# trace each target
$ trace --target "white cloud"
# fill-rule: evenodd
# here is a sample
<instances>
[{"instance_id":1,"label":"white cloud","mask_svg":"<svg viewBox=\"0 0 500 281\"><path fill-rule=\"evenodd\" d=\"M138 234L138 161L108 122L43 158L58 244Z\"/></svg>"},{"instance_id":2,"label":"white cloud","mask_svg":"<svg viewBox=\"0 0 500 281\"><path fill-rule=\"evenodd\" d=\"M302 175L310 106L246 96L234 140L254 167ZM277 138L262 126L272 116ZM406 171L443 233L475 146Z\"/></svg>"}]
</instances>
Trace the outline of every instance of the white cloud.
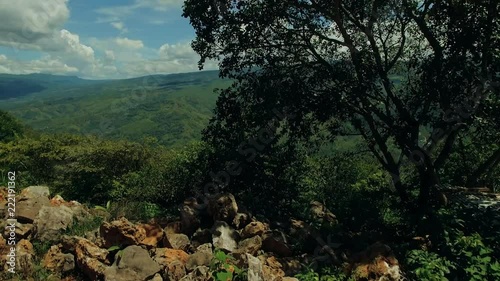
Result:
<instances>
[{"instance_id":1,"label":"white cloud","mask_svg":"<svg viewBox=\"0 0 500 281\"><path fill-rule=\"evenodd\" d=\"M102 16L98 20L98 22L116 22L121 20L126 17L130 16L140 9L151 9L160 12L164 12L181 10L184 0L135 0L132 4L128 5L108 7L105 7L97 9L96 12Z\"/></svg>"},{"instance_id":2,"label":"white cloud","mask_svg":"<svg viewBox=\"0 0 500 281\"><path fill-rule=\"evenodd\" d=\"M184 42L186 43L166 44L162 45L159 49L159 55L161 58L181 60L185 60L192 61L200 59L198 55L192 48L189 42Z\"/></svg>"},{"instance_id":3,"label":"white cloud","mask_svg":"<svg viewBox=\"0 0 500 281\"><path fill-rule=\"evenodd\" d=\"M69 66L65 63L57 58L53 58L50 56L45 56L40 59L28 61L14 60L8 58L4 55L0 55L0 72L14 74L44 73L56 74L63 75L73 74L77 73L79 69L75 67Z\"/></svg>"},{"instance_id":4,"label":"white cloud","mask_svg":"<svg viewBox=\"0 0 500 281\"><path fill-rule=\"evenodd\" d=\"M31 44L43 38L52 36L53 32L60 29L69 17L69 10L67 6L67 0L46 0L42 1L32 0L0 0L0 35L0 45L15 46L18 44Z\"/></svg>"},{"instance_id":5,"label":"white cloud","mask_svg":"<svg viewBox=\"0 0 500 281\"><path fill-rule=\"evenodd\" d=\"M120 33L124 33L128 32L128 29L126 28L124 23L120 21L116 21L118 22L112 22L110 23L112 27L113 27L118 30L122 32Z\"/></svg>"},{"instance_id":6,"label":"white cloud","mask_svg":"<svg viewBox=\"0 0 500 281\"><path fill-rule=\"evenodd\" d=\"M115 41L117 45L124 48L133 49L140 49L144 47L144 45L142 41L140 40L135 40L129 39L125 37L126 38L116 38Z\"/></svg>"},{"instance_id":7,"label":"white cloud","mask_svg":"<svg viewBox=\"0 0 500 281\"><path fill-rule=\"evenodd\" d=\"M115 56L113 51L111 50L106 50L105 52L105 56L107 60L112 61L114 61L115 60Z\"/></svg>"},{"instance_id":8,"label":"white cloud","mask_svg":"<svg viewBox=\"0 0 500 281\"><path fill-rule=\"evenodd\" d=\"M157 11L167 11L178 8L181 8L184 2L184 0L136 0L136 4L140 6L141 7L145 7L153 9Z\"/></svg>"}]
</instances>

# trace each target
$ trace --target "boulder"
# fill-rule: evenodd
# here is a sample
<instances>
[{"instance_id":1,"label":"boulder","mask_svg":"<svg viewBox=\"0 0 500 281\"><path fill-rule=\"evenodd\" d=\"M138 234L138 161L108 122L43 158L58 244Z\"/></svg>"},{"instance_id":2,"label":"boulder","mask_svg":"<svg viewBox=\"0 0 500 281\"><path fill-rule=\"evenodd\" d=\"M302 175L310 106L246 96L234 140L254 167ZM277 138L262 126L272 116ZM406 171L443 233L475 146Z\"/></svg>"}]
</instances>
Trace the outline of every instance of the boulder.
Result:
<instances>
[{"instance_id":1,"label":"boulder","mask_svg":"<svg viewBox=\"0 0 500 281\"><path fill-rule=\"evenodd\" d=\"M352 256L351 259L350 267L352 275L356 280L382 280L395 281L401 279L402 275L398 262L393 253L390 247L382 243L378 242L370 246L364 251Z\"/></svg>"},{"instance_id":2,"label":"boulder","mask_svg":"<svg viewBox=\"0 0 500 281\"><path fill-rule=\"evenodd\" d=\"M0 234L0 269L4 272L6 272L9 266L5 263L9 260L8 259L7 255L9 254L11 246L9 246L8 247L7 242Z\"/></svg>"},{"instance_id":3,"label":"boulder","mask_svg":"<svg viewBox=\"0 0 500 281\"><path fill-rule=\"evenodd\" d=\"M181 250L172 249L168 248L157 248L153 250L153 260L159 264L162 269L168 269L171 264L175 263L179 263L183 265L184 267L187 263L189 258L189 255L185 252Z\"/></svg>"},{"instance_id":4,"label":"boulder","mask_svg":"<svg viewBox=\"0 0 500 281\"><path fill-rule=\"evenodd\" d=\"M153 248L158 246L159 243L163 241L164 236L164 232L160 225L158 224L142 224L137 227L144 229L145 235L146 237L139 243L142 245Z\"/></svg>"},{"instance_id":5,"label":"boulder","mask_svg":"<svg viewBox=\"0 0 500 281\"><path fill-rule=\"evenodd\" d=\"M241 233L241 236L244 238L249 238L258 235L262 235L266 230L266 229L265 225L261 222L255 221L257 222L252 222L245 226Z\"/></svg>"},{"instance_id":6,"label":"boulder","mask_svg":"<svg viewBox=\"0 0 500 281\"><path fill-rule=\"evenodd\" d=\"M62 252L62 244L57 245L53 245L45 255L43 258L42 263L43 267L55 273L62 273L70 271L75 268L75 258L73 254L67 253L66 254Z\"/></svg>"},{"instance_id":7,"label":"boulder","mask_svg":"<svg viewBox=\"0 0 500 281\"><path fill-rule=\"evenodd\" d=\"M197 200L194 197L189 199L185 200L183 205L180 210L180 213L182 233L190 235L200 226L200 209L198 206Z\"/></svg>"},{"instance_id":8,"label":"boulder","mask_svg":"<svg viewBox=\"0 0 500 281\"><path fill-rule=\"evenodd\" d=\"M49 191L48 187L42 186L31 186L23 189L17 199L16 206L16 218L19 222L24 223L33 223L41 208L50 204L49 197Z\"/></svg>"},{"instance_id":9,"label":"boulder","mask_svg":"<svg viewBox=\"0 0 500 281\"><path fill-rule=\"evenodd\" d=\"M139 246L133 245L124 249L119 256L115 258L115 261L112 266L106 268L104 272L105 280L108 281L138 281L150 279L161 270L160 266L149 256L148 251Z\"/></svg>"},{"instance_id":10,"label":"boulder","mask_svg":"<svg viewBox=\"0 0 500 281\"><path fill-rule=\"evenodd\" d=\"M33 247L33 246L30 241L29 241L25 239L19 241L16 245L16 268L20 270L24 273L29 273L33 272L34 267L34 263L33 262L35 253Z\"/></svg>"},{"instance_id":11,"label":"boulder","mask_svg":"<svg viewBox=\"0 0 500 281\"><path fill-rule=\"evenodd\" d=\"M122 246L137 245L146 238L146 231L142 228L136 226L130 222L125 218L119 218L121 219L110 222L104 222L99 229L100 235L103 239L103 247L108 248L114 246Z\"/></svg>"},{"instance_id":12,"label":"boulder","mask_svg":"<svg viewBox=\"0 0 500 281\"><path fill-rule=\"evenodd\" d=\"M196 248L196 252L204 251L205 252L213 253L213 245L210 243L206 243L201 245Z\"/></svg>"},{"instance_id":13,"label":"boulder","mask_svg":"<svg viewBox=\"0 0 500 281\"><path fill-rule=\"evenodd\" d=\"M213 258L213 253L210 251L198 251L189 256L186 266L186 268L190 271L200 266L209 266Z\"/></svg>"},{"instance_id":14,"label":"boulder","mask_svg":"<svg viewBox=\"0 0 500 281\"><path fill-rule=\"evenodd\" d=\"M6 217L6 207L8 199L8 188L6 187L0 187L0 218L3 219Z\"/></svg>"},{"instance_id":15,"label":"boulder","mask_svg":"<svg viewBox=\"0 0 500 281\"><path fill-rule=\"evenodd\" d=\"M70 241L66 241L67 243L71 243L75 242L74 247L75 253L76 263L78 267L90 280L102 280L104 277L104 273L109 263L108 257L109 253L107 250L100 248L90 241L84 238L77 237Z\"/></svg>"},{"instance_id":16,"label":"boulder","mask_svg":"<svg viewBox=\"0 0 500 281\"><path fill-rule=\"evenodd\" d=\"M212 229L212 244L217 248L226 250L233 253L237 248L237 242L239 239L239 234L225 222L221 221L217 221L214 225Z\"/></svg>"},{"instance_id":17,"label":"boulder","mask_svg":"<svg viewBox=\"0 0 500 281\"><path fill-rule=\"evenodd\" d=\"M183 278L187 273L186 268L182 263L178 261L173 261L167 268L164 275L167 280L176 281L177 281Z\"/></svg>"},{"instance_id":18,"label":"boulder","mask_svg":"<svg viewBox=\"0 0 500 281\"><path fill-rule=\"evenodd\" d=\"M228 223L232 223L235 217L238 212L238 206L236 202L235 198L232 194L228 193L223 193L216 196L213 199L209 200L208 210L208 214L212 217L214 221L223 221Z\"/></svg>"},{"instance_id":19,"label":"boulder","mask_svg":"<svg viewBox=\"0 0 500 281\"><path fill-rule=\"evenodd\" d=\"M62 248L63 251L68 252L74 253L76 248L76 246L80 239L82 239L82 237L74 236L63 235L60 240Z\"/></svg>"},{"instance_id":20,"label":"boulder","mask_svg":"<svg viewBox=\"0 0 500 281\"><path fill-rule=\"evenodd\" d=\"M243 240L238 243L238 248L235 252L237 253L244 254L256 255L258 252L262 247L262 238L259 236L253 236L253 237Z\"/></svg>"},{"instance_id":21,"label":"boulder","mask_svg":"<svg viewBox=\"0 0 500 281\"><path fill-rule=\"evenodd\" d=\"M237 213L234 218L232 223L235 228L239 230L246 226L247 224L251 222L251 215L247 213Z\"/></svg>"},{"instance_id":22,"label":"boulder","mask_svg":"<svg viewBox=\"0 0 500 281\"><path fill-rule=\"evenodd\" d=\"M186 251L188 250L190 245L190 241L188 236L184 234L170 233L172 234L167 234L164 239L165 239L164 245L170 245L170 247L174 249L178 249Z\"/></svg>"},{"instance_id":23,"label":"boulder","mask_svg":"<svg viewBox=\"0 0 500 281\"><path fill-rule=\"evenodd\" d=\"M263 279L267 281L281 281L285 275L284 271L283 271L281 263L273 256L268 257L264 256L260 256L258 257L264 266L262 266L263 270Z\"/></svg>"},{"instance_id":24,"label":"boulder","mask_svg":"<svg viewBox=\"0 0 500 281\"><path fill-rule=\"evenodd\" d=\"M282 257L288 257L292 255L292 251L288 246L286 236L280 231L269 231L264 234L263 237L262 249L267 252L271 252L276 254Z\"/></svg>"},{"instance_id":25,"label":"boulder","mask_svg":"<svg viewBox=\"0 0 500 281\"><path fill-rule=\"evenodd\" d=\"M164 280L159 273L157 273L153 276L154 277L148 280L150 281L162 281Z\"/></svg>"},{"instance_id":26,"label":"boulder","mask_svg":"<svg viewBox=\"0 0 500 281\"><path fill-rule=\"evenodd\" d=\"M63 204L58 201L59 203L55 205L50 205L42 206L33 222L34 228L34 237L41 241L57 241L65 230L66 230L77 220L84 220L91 216L85 207L85 206L77 202L64 202L68 204Z\"/></svg>"},{"instance_id":27,"label":"boulder","mask_svg":"<svg viewBox=\"0 0 500 281\"><path fill-rule=\"evenodd\" d=\"M30 239L33 233L33 228L34 228L33 224L29 224L29 223L24 224L17 222L15 224L15 229L16 239ZM10 235L10 228L5 228L4 231L4 236L7 237Z\"/></svg>"},{"instance_id":28,"label":"boulder","mask_svg":"<svg viewBox=\"0 0 500 281\"><path fill-rule=\"evenodd\" d=\"M191 244L195 247L197 247L203 244L210 243L212 242L212 233L210 229L198 229L193 235L191 240Z\"/></svg>"},{"instance_id":29,"label":"boulder","mask_svg":"<svg viewBox=\"0 0 500 281\"><path fill-rule=\"evenodd\" d=\"M213 279L211 275L209 267L205 266L198 266L191 272L179 280L182 281L212 281Z\"/></svg>"},{"instance_id":30,"label":"boulder","mask_svg":"<svg viewBox=\"0 0 500 281\"><path fill-rule=\"evenodd\" d=\"M319 222L332 224L336 222L337 220L336 216L321 203L317 201L311 201L310 204L310 213L313 220L319 221Z\"/></svg>"},{"instance_id":31,"label":"boulder","mask_svg":"<svg viewBox=\"0 0 500 281\"><path fill-rule=\"evenodd\" d=\"M261 261L257 258L250 254L246 254L246 258L248 262L248 281L265 281L263 275L263 266Z\"/></svg>"},{"instance_id":32,"label":"boulder","mask_svg":"<svg viewBox=\"0 0 500 281\"><path fill-rule=\"evenodd\" d=\"M182 233L182 223L179 221L175 221L173 222L169 222L164 229L164 232L168 234L173 233Z\"/></svg>"}]
</instances>

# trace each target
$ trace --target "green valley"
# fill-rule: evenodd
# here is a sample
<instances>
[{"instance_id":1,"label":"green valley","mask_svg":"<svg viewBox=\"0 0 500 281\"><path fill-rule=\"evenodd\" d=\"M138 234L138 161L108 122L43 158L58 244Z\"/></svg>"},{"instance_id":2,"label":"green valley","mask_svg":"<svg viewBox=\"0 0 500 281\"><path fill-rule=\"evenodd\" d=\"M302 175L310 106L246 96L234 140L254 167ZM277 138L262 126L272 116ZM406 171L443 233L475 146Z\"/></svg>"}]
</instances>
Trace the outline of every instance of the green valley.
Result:
<instances>
[{"instance_id":1,"label":"green valley","mask_svg":"<svg viewBox=\"0 0 500 281\"><path fill-rule=\"evenodd\" d=\"M0 109L8 111L36 130L53 133L92 134L111 139L123 139L138 141L147 137L155 137L161 145L174 146L199 139L201 131L207 124L218 96L212 92L216 88L223 88L231 83L227 80L218 79L218 71L204 71L202 72L167 75L157 75L121 80L84 80L79 78L38 74L26 75L0 75Z\"/></svg>"}]
</instances>

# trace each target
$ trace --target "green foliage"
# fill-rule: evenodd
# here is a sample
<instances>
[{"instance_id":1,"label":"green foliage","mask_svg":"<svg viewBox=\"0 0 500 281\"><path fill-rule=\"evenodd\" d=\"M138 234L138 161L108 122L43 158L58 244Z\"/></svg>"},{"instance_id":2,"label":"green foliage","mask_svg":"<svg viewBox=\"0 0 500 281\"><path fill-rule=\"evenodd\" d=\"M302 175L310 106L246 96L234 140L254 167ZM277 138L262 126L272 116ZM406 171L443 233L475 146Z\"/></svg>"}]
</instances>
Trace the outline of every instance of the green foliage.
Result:
<instances>
[{"instance_id":1,"label":"green foliage","mask_svg":"<svg viewBox=\"0 0 500 281\"><path fill-rule=\"evenodd\" d=\"M406 262L409 267L410 272L412 273L417 280L441 281L445 281L450 280L446 277L454 268L453 263L446 259L438 256L437 254L421 250L411 250L407 255Z\"/></svg>"},{"instance_id":2,"label":"green foliage","mask_svg":"<svg viewBox=\"0 0 500 281\"><path fill-rule=\"evenodd\" d=\"M498 93L500 64L494 46L499 45L499 30L496 15L500 9L498 1L386 1L343 1L337 5L306 1L239 1L215 6L211 0L186 0L184 7L184 16L189 19L197 34L192 47L200 56L200 66L211 59L220 59L221 76L237 81L229 88L221 91L216 110L205 138L216 147L225 147L227 152L236 150L239 144L252 138L257 139L259 129L267 127L276 138L261 149L263 154L282 139L297 147L300 140L310 142L321 129L332 137L356 135L365 140L364 149L369 151L388 173L404 206L408 208L421 207L427 210L432 187L440 182L441 173L451 153L457 146L457 139L479 127L483 133L491 131L498 132ZM414 167L415 182L418 187L418 201L413 204L409 186L401 180L402 168L408 165ZM479 169L479 178L500 162L500 151L498 147L489 160L478 165L486 164L487 169ZM272 123L272 114L277 111L287 113L288 117ZM255 177L266 177L267 168L252 170L249 174ZM487 145L496 143L495 138L488 138ZM264 156L260 156L264 163L271 161Z\"/></svg>"},{"instance_id":3,"label":"green foliage","mask_svg":"<svg viewBox=\"0 0 500 281\"><path fill-rule=\"evenodd\" d=\"M482 238L479 234L472 234L474 235L460 237L451 243L452 252L456 259L457 268L458 272L455 275L465 277L469 280L479 281L480 280L499 280L500 276L500 263L492 257L493 251L492 249L483 243Z\"/></svg>"},{"instance_id":4,"label":"green foliage","mask_svg":"<svg viewBox=\"0 0 500 281\"><path fill-rule=\"evenodd\" d=\"M53 245L49 242L44 242L37 240L33 240L35 241L31 241L33 246L33 251L34 249L35 256L40 257L47 253L50 248Z\"/></svg>"},{"instance_id":5,"label":"green foliage","mask_svg":"<svg viewBox=\"0 0 500 281\"><path fill-rule=\"evenodd\" d=\"M98 216L94 216L96 217L92 217L86 218L82 220L75 219L72 225L68 227L68 228L65 233L66 235L73 236L84 236L87 232L92 231L94 231L99 228L103 221L103 218L102 218Z\"/></svg>"},{"instance_id":6,"label":"green foliage","mask_svg":"<svg viewBox=\"0 0 500 281\"><path fill-rule=\"evenodd\" d=\"M17 81L0 93L0 109L7 110L34 129L50 133L92 134L108 139L120 139L132 141L140 141L146 136L155 137L159 143L171 147L177 147L200 139L200 133L210 119L217 97L212 93L214 88L225 87L229 83L218 78L218 71L207 71L205 72L150 76L135 79L100 81L91 81L58 76L45 75L43 79L29 75L0 77L0 90L4 81ZM15 93L20 90L23 84L35 84L40 86L36 94L27 94ZM16 96L16 98L1 100L4 94Z\"/></svg>"},{"instance_id":7,"label":"green foliage","mask_svg":"<svg viewBox=\"0 0 500 281\"><path fill-rule=\"evenodd\" d=\"M301 273L294 276L301 281L355 281L354 277L349 277L338 268L332 268L326 267L321 269L321 273L315 272L312 268L308 268Z\"/></svg>"},{"instance_id":8,"label":"green foliage","mask_svg":"<svg viewBox=\"0 0 500 281\"><path fill-rule=\"evenodd\" d=\"M24 126L15 118L10 114L4 111L0 110L0 142L9 142L23 136L24 132Z\"/></svg>"},{"instance_id":9,"label":"green foliage","mask_svg":"<svg viewBox=\"0 0 500 281\"><path fill-rule=\"evenodd\" d=\"M107 201L106 206L94 206L94 209L104 211L109 212L111 205L111 201Z\"/></svg>"},{"instance_id":10,"label":"green foliage","mask_svg":"<svg viewBox=\"0 0 500 281\"><path fill-rule=\"evenodd\" d=\"M216 281L242 281L246 280L246 272L235 265L235 261L234 257L223 252L222 250L216 249L214 253L214 257L210 265L210 270L212 274Z\"/></svg>"}]
</instances>

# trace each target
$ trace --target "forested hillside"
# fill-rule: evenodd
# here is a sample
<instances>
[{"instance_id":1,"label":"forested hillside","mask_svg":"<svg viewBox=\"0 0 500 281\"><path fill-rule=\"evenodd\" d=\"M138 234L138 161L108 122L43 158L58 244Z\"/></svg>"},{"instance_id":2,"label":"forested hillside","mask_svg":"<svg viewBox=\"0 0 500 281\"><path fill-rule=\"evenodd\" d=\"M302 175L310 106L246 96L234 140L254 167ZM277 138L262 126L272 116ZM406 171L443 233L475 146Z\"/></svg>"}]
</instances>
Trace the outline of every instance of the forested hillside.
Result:
<instances>
[{"instance_id":1,"label":"forested hillside","mask_svg":"<svg viewBox=\"0 0 500 281\"><path fill-rule=\"evenodd\" d=\"M159 143L169 146L173 146L200 139L202 129L206 126L214 108L217 95L213 94L213 89L228 86L229 82L219 79L217 71L168 75L158 75L122 80L85 80L74 77L57 76L37 74L33 75L0 75L0 108L10 112L34 129L49 132L81 134L92 134L111 139L124 139L138 141L144 138L155 137Z\"/></svg>"}]
</instances>

